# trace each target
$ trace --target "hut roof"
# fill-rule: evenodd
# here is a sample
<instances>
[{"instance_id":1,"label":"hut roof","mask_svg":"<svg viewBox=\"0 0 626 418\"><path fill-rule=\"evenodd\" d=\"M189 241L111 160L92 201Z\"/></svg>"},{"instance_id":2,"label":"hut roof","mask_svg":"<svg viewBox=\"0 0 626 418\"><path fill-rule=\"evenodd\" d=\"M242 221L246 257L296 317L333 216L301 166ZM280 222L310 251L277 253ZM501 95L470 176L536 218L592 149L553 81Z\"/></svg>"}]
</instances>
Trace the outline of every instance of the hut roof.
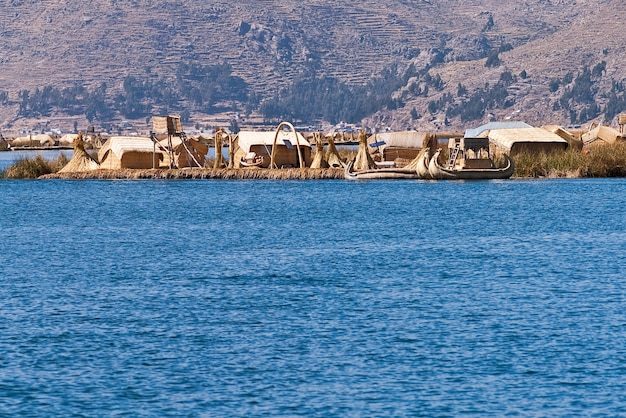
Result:
<instances>
[{"instance_id":1,"label":"hut roof","mask_svg":"<svg viewBox=\"0 0 626 418\"><path fill-rule=\"evenodd\" d=\"M567 141L556 134L542 128L528 127L530 128L511 128L490 130L489 135L489 139L497 145L503 148L510 150L514 144L519 142L528 143L563 143L567 146Z\"/></svg>"},{"instance_id":2,"label":"hut roof","mask_svg":"<svg viewBox=\"0 0 626 418\"><path fill-rule=\"evenodd\" d=\"M568 142L577 140L573 134L562 127L558 125L543 125L542 128L556 134L562 138L568 141Z\"/></svg>"},{"instance_id":3,"label":"hut roof","mask_svg":"<svg viewBox=\"0 0 626 418\"><path fill-rule=\"evenodd\" d=\"M599 140L607 143L612 144L619 140L623 139L622 134L618 131L610 127L606 126L599 126L592 130L587 133L583 134L582 139L585 145L592 143Z\"/></svg>"},{"instance_id":4,"label":"hut roof","mask_svg":"<svg viewBox=\"0 0 626 418\"><path fill-rule=\"evenodd\" d=\"M196 149L200 151L204 150L205 155L208 151L208 145L202 143L196 139L188 138L188 144L191 144ZM177 136L173 136L171 139L172 146L174 150L180 149L182 145L182 139ZM168 139L163 139L158 142L163 146L166 147L168 146Z\"/></svg>"},{"instance_id":5,"label":"hut roof","mask_svg":"<svg viewBox=\"0 0 626 418\"><path fill-rule=\"evenodd\" d=\"M19 146L26 145L31 143L31 141L30 137L17 137L10 141L12 146Z\"/></svg>"},{"instance_id":6,"label":"hut roof","mask_svg":"<svg viewBox=\"0 0 626 418\"><path fill-rule=\"evenodd\" d=\"M466 130L464 137L469 138L475 138L483 136L486 131L499 130L511 129L515 129L532 128L532 126L520 121L516 121L512 122L494 122L488 123L476 128Z\"/></svg>"},{"instance_id":7,"label":"hut roof","mask_svg":"<svg viewBox=\"0 0 626 418\"><path fill-rule=\"evenodd\" d=\"M38 143L43 146L48 145L54 145L55 141L50 135L46 134L36 134L36 135L20 137L16 138L12 141L12 145L16 146L27 145L34 143Z\"/></svg>"},{"instance_id":8,"label":"hut roof","mask_svg":"<svg viewBox=\"0 0 626 418\"><path fill-rule=\"evenodd\" d=\"M37 134L32 137L33 141L37 141L38 142L42 145L54 145L55 141L50 135L46 134Z\"/></svg>"},{"instance_id":9,"label":"hut roof","mask_svg":"<svg viewBox=\"0 0 626 418\"><path fill-rule=\"evenodd\" d=\"M582 140L576 138L574 134L560 126L556 125L546 125L541 127L555 134L564 139L568 142L569 146L581 149L583 145Z\"/></svg>"},{"instance_id":10,"label":"hut roof","mask_svg":"<svg viewBox=\"0 0 626 418\"><path fill-rule=\"evenodd\" d=\"M385 144L380 146L381 151L388 147L389 147L420 150L422 148L424 140L427 134L428 133L412 131L405 131L403 132L389 132L379 133L372 135L368 138L368 144L384 142Z\"/></svg>"},{"instance_id":11,"label":"hut roof","mask_svg":"<svg viewBox=\"0 0 626 418\"><path fill-rule=\"evenodd\" d=\"M120 160L124 154L128 152L153 153L154 149L154 145L151 139L146 137L116 136L109 138L100 150L98 154L100 161L102 161L107 152L111 150ZM156 152L159 152L158 148Z\"/></svg>"},{"instance_id":12,"label":"hut roof","mask_svg":"<svg viewBox=\"0 0 626 418\"><path fill-rule=\"evenodd\" d=\"M254 145L264 145L270 147L273 145L274 139L276 132L266 132L244 131L240 131L238 135L238 146L247 153L250 152L250 147ZM276 141L277 145L285 145L285 140L290 141L293 146L297 146L297 143L294 137L294 133L289 131L280 131ZM306 140L302 134L297 133L300 146L311 147L311 144Z\"/></svg>"},{"instance_id":13,"label":"hut roof","mask_svg":"<svg viewBox=\"0 0 626 418\"><path fill-rule=\"evenodd\" d=\"M69 134L64 134L59 140L59 144L66 145L72 145L74 144L74 140L78 137L78 134L71 134L67 133Z\"/></svg>"}]
</instances>

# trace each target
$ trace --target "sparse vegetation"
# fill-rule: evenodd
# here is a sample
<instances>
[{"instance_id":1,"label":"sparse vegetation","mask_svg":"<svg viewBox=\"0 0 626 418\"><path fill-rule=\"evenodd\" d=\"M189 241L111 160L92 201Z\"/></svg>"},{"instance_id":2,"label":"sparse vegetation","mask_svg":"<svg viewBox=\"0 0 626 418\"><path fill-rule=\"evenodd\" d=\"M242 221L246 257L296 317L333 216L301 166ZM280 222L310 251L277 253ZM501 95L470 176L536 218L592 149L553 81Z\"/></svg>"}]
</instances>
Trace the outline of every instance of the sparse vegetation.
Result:
<instances>
[{"instance_id":1,"label":"sparse vegetation","mask_svg":"<svg viewBox=\"0 0 626 418\"><path fill-rule=\"evenodd\" d=\"M47 160L40 155L38 155L32 158L20 158L12 165L2 172L0 172L0 177L11 179L32 179L40 177L40 176L57 172L69 162L69 160L63 153L60 156L52 160Z\"/></svg>"}]
</instances>

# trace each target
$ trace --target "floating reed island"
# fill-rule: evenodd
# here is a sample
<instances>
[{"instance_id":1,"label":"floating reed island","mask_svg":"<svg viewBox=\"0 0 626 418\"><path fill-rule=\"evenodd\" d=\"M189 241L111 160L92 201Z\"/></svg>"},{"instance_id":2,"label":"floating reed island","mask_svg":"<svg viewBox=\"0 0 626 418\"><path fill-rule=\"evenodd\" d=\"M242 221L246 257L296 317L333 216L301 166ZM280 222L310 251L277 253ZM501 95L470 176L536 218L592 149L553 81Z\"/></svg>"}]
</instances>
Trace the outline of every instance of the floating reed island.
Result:
<instances>
[{"instance_id":1,"label":"floating reed island","mask_svg":"<svg viewBox=\"0 0 626 418\"><path fill-rule=\"evenodd\" d=\"M620 132L604 125L574 135L557 126L532 127L521 122L488 124L462 133L389 132L367 136L364 131L352 138L350 147L338 149L334 141L337 134L312 133L306 136L299 134L289 122L282 122L274 132L244 132L234 135L218 128L212 140L216 156L208 160L209 145L186 136L177 116L153 118L153 130L148 137L111 137L97 150L86 151L81 134L75 138L73 158L69 161L65 155L49 162L39 156L19 160L0 175L6 178L80 179L155 179L298 180L414 178L418 179L445 178L431 173L431 167L441 167L454 175L446 179L487 178L482 172L507 172L505 178L543 178L626 177L626 116L620 119ZM427 155L432 164L421 164ZM482 176L473 177L475 171ZM223 156L228 148L228 157Z\"/></svg>"}]
</instances>

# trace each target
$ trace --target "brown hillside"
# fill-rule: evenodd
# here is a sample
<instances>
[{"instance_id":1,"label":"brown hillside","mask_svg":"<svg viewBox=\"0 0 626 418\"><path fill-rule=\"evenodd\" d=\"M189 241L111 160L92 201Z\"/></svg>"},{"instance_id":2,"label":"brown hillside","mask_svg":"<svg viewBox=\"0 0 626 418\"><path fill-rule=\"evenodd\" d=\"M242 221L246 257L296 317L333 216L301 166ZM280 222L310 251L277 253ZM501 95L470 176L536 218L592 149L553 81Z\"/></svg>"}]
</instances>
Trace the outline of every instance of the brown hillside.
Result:
<instances>
[{"instance_id":1,"label":"brown hillside","mask_svg":"<svg viewBox=\"0 0 626 418\"><path fill-rule=\"evenodd\" d=\"M0 8L0 29L3 41L0 45L1 90L8 91L11 102L17 102L17 91L50 85L62 87L78 82L93 86L105 81L111 88L119 88L126 75L169 74L182 61L196 61L207 64L225 61L232 65L235 72L259 92L269 92L287 84L307 66L349 82L363 83L394 63L405 67L412 62L423 68L437 51L446 51L446 61L430 71L441 75L446 89L429 97L404 97L405 107L392 112L383 112L368 119L369 125L430 128L445 115L429 115L426 109L428 102L447 92L455 94L459 82L470 90L497 81L502 71L508 70L515 74L525 70L530 78L519 81L508 88L516 106L494 113L495 118L515 117L534 123L567 121L563 112L553 111L547 83L552 79L605 60L608 68L601 82L604 89L610 88L611 80L622 81L626 76L621 66L626 40L619 17L626 6L617 0L590 3L570 0L535 0L512 2L467 0L463 1L396 0L383 2L366 0L354 4L320 0L306 2L257 0L197 2L185 0L175 2L144 0L90 0L70 3L58 0L11 0ZM500 55L503 64L496 68L485 68L486 51L510 42L514 49ZM0 110L0 127L14 120L17 107L13 104ZM412 121L408 113L414 107L422 114L418 120Z\"/></svg>"}]
</instances>

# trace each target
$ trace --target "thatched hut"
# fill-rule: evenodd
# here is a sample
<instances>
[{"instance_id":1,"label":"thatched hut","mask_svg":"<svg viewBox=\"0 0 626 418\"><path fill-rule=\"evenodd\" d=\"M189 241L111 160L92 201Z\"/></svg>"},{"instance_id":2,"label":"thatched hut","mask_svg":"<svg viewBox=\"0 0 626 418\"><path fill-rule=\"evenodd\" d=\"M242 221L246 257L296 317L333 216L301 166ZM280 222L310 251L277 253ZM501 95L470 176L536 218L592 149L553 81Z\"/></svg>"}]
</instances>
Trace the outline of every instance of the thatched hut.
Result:
<instances>
[{"instance_id":1,"label":"thatched hut","mask_svg":"<svg viewBox=\"0 0 626 418\"><path fill-rule=\"evenodd\" d=\"M371 135L368 139L368 144L370 147L370 152L375 155L378 154L380 161L389 161L402 160L407 161L415 159L422 147L425 139L428 134L424 132L407 131L401 132L390 132L378 133Z\"/></svg>"},{"instance_id":2,"label":"thatched hut","mask_svg":"<svg viewBox=\"0 0 626 418\"><path fill-rule=\"evenodd\" d=\"M50 135L46 134L37 134L21 137L15 138L11 143L11 147L53 147L56 143L54 139Z\"/></svg>"},{"instance_id":3,"label":"thatched hut","mask_svg":"<svg viewBox=\"0 0 626 418\"><path fill-rule=\"evenodd\" d=\"M592 144L613 144L619 141L623 141L625 138L620 132L610 127L606 126L599 126L582 135L582 139L584 146L588 146Z\"/></svg>"},{"instance_id":4,"label":"thatched hut","mask_svg":"<svg viewBox=\"0 0 626 418\"><path fill-rule=\"evenodd\" d=\"M159 167L160 162L163 158L163 154L154 144L150 138L142 137L135 137L115 136L108 139L98 153L101 168L108 169L121 169L125 168L146 169Z\"/></svg>"},{"instance_id":5,"label":"thatched hut","mask_svg":"<svg viewBox=\"0 0 626 418\"><path fill-rule=\"evenodd\" d=\"M536 154L543 153L548 153L556 151L562 151L568 148L568 142L559 136L545 129L539 128L532 127L528 128L495 129L489 131L488 137L492 146L492 154L497 155L505 153L511 156L522 153Z\"/></svg>"},{"instance_id":6,"label":"thatched hut","mask_svg":"<svg viewBox=\"0 0 626 418\"><path fill-rule=\"evenodd\" d=\"M178 168L191 167L203 167L208 151L208 146L195 139L189 138L184 143L180 136L174 136L171 138L172 154L174 158L173 165ZM163 165L170 167L170 158L167 153L163 153ZM163 148L168 148L168 139L164 139L159 142Z\"/></svg>"},{"instance_id":7,"label":"thatched hut","mask_svg":"<svg viewBox=\"0 0 626 418\"><path fill-rule=\"evenodd\" d=\"M76 139L78 138L78 134L73 134L67 133L69 134L65 134L60 137L58 142L59 146L67 147L68 146L74 146L75 144ZM83 141L83 146L84 144L85 137L80 140Z\"/></svg>"},{"instance_id":8,"label":"thatched hut","mask_svg":"<svg viewBox=\"0 0 626 418\"><path fill-rule=\"evenodd\" d=\"M268 168L270 165L273 145L276 134L275 166L280 167L299 167L298 143L299 144L302 155L304 165L308 167L311 163L312 159L312 148L310 143L306 140L302 134L287 131L269 132L240 131L235 142L234 165L235 168L244 167L245 160L255 160L260 161L259 167ZM294 135L298 135L297 140L295 139Z\"/></svg>"},{"instance_id":9,"label":"thatched hut","mask_svg":"<svg viewBox=\"0 0 626 418\"><path fill-rule=\"evenodd\" d=\"M546 125L541 127L555 134L564 139L568 142L568 148L579 149L577 150L582 150L583 146L582 140L576 138L574 134L557 125Z\"/></svg>"}]
</instances>

